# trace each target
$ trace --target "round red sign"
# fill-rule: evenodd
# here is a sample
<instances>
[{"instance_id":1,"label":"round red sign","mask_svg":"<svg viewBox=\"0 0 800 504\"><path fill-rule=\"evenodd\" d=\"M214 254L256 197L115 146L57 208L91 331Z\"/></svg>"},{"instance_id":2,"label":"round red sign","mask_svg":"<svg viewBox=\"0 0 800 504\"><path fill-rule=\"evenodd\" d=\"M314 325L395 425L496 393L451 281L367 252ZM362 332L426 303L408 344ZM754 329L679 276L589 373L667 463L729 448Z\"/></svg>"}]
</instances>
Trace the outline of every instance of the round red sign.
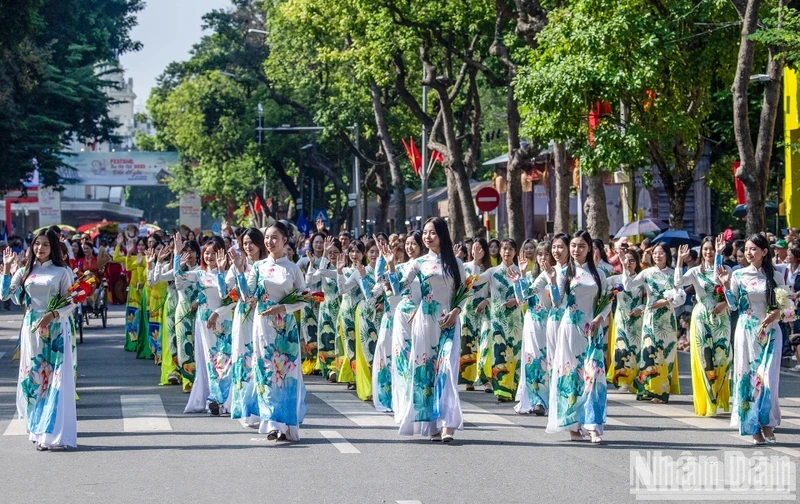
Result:
<instances>
[{"instance_id":1,"label":"round red sign","mask_svg":"<svg viewBox=\"0 0 800 504\"><path fill-rule=\"evenodd\" d=\"M499 193L494 188L489 186L490 187L485 187L478 191L476 195L476 205L478 209L484 212L489 212L497 208L499 204Z\"/></svg>"}]
</instances>

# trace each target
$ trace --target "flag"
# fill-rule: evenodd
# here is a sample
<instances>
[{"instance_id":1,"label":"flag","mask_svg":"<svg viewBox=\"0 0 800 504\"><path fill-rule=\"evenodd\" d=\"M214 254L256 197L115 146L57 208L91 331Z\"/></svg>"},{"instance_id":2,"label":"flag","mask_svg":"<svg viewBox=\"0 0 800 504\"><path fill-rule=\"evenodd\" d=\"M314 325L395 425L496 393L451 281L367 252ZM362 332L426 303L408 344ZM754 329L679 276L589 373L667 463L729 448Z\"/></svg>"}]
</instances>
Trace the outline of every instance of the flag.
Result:
<instances>
[{"instance_id":1,"label":"flag","mask_svg":"<svg viewBox=\"0 0 800 504\"><path fill-rule=\"evenodd\" d=\"M444 158L442 154L437 151L433 150L431 156L431 158L433 162L444 163Z\"/></svg>"},{"instance_id":2,"label":"flag","mask_svg":"<svg viewBox=\"0 0 800 504\"><path fill-rule=\"evenodd\" d=\"M261 203L261 199L257 193L255 196L255 201L253 207L253 208L256 213L260 213L264 210Z\"/></svg>"},{"instance_id":3,"label":"flag","mask_svg":"<svg viewBox=\"0 0 800 504\"><path fill-rule=\"evenodd\" d=\"M736 173L741 163L739 161L735 161L732 165L736 191L738 204L746 204L747 202L746 200L745 189L742 182L736 175Z\"/></svg>"},{"instance_id":4,"label":"flag","mask_svg":"<svg viewBox=\"0 0 800 504\"><path fill-rule=\"evenodd\" d=\"M606 102L596 102L592 107L588 114L589 140L590 145L594 148L594 132L603 116L610 114L612 110L610 103Z\"/></svg>"},{"instance_id":5,"label":"flag","mask_svg":"<svg viewBox=\"0 0 800 504\"><path fill-rule=\"evenodd\" d=\"M421 168L422 162L420 154L414 142L413 136L408 144L404 139L401 139L411 164L412 168L417 176L419 176Z\"/></svg>"}]
</instances>

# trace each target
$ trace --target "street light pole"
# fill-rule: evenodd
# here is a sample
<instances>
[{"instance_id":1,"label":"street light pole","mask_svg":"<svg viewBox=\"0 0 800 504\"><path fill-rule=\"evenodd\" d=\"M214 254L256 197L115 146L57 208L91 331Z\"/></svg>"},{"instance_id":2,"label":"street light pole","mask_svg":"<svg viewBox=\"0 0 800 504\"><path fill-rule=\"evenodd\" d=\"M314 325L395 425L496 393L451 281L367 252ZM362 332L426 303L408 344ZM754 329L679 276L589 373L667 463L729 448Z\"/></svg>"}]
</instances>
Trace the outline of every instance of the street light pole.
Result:
<instances>
[{"instance_id":1,"label":"street light pole","mask_svg":"<svg viewBox=\"0 0 800 504\"><path fill-rule=\"evenodd\" d=\"M353 171L354 189L353 189L355 197L353 198L355 202L353 217L354 233L353 239L357 239L362 228L361 224L360 197L360 188L361 184L360 175L360 161L359 156L355 153L354 158ZM359 139L358 126L356 122L353 126L354 145L358 151L359 145Z\"/></svg>"},{"instance_id":2,"label":"street light pole","mask_svg":"<svg viewBox=\"0 0 800 504\"><path fill-rule=\"evenodd\" d=\"M421 174L421 204L422 208L420 213L422 224L426 221L427 217L428 197L428 139L428 133L424 123L423 122L422 133L422 151ZM422 110L424 114L427 113L427 87L423 83L422 90ZM425 79L425 71L423 67L423 82Z\"/></svg>"}]
</instances>

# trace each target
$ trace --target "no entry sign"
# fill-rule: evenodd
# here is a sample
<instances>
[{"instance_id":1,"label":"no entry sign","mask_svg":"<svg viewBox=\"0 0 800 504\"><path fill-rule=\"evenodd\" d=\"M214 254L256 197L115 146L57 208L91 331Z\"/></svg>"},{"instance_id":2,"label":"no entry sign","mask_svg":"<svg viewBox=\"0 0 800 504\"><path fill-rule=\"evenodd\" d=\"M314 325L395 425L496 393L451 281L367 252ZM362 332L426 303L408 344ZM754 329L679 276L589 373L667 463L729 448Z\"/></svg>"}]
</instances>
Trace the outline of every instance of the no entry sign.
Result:
<instances>
[{"instance_id":1,"label":"no entry sign","mask_svg":"<svg viewBox=\"0 0 800 504\"><path fill-rule=\"evenodd\" d=\"M499 193L493 187L484 187L477 192L476 197L476 205L478 209L484 212L489 212L497 208L499 204Z\"/></svg>"}]
</instances>

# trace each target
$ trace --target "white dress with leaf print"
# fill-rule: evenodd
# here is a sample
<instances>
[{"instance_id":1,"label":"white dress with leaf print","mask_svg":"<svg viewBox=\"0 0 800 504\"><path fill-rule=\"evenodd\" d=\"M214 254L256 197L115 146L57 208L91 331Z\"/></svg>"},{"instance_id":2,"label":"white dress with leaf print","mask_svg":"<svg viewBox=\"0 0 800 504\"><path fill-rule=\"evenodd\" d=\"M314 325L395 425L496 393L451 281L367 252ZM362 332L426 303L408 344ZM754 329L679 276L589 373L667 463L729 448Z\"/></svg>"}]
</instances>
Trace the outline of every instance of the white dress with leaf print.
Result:
<instances>
[{"instance_id":1,"label":"white dress with leaf print","mask_svg":"<svg viewBox=\"0 0 800 504\"><path fill-rule=\"evenodd\" d=\"M278 305L284 298L295 290L300 294L305 288L305 278L299 268L286 257L276 259L270 257L255 263L247 278L242 275L237 276L240 289L248 297L253 293L259 293L255 310L256 314L253 325L253 371L260 418L259 433L278 431L286 435L289 440L296 441L300 439L299 427L306 414L305 391L301 365L300 332L294 313L302 309L305 303L285 304L285 315L264 315L269 307Z\"/></svg>"},{"instance_id":2,"label":"white dress with leaf print","mask_svg":"<svg viewBox=\"0 0 800 504\"><path fill-rule=\"evenodd\" d=\"M412 322L409 367L410 383L409 390L411 397L402 401L402 411L398 411L401 435L419 434L427 436L439 433L443 427L463 430L463 418L458 392L458 375L460 352L460 320L450 329L441 329L440 322L444 314L450 311L454 292L454 280L444 274L443 264L438 254L430 252L426 255L410 262L402 286L408 286L414 278L419 277L421 293L421 302ZM457 260L461 282L465 280L465 271L461 261Z\"/></svg>"},{"instance_id":3,"label":"white dress with leaf print","mask_svg":"<svg viewBox=\"0 0 800 504\"><path fill-rule=\"evenodd\" d=\"M72 353L72 336L69 326L69 317L75 306L71 303L58 311L59 317L54 319L47 327L33 328L45 314L50 300L58 296L69 296L68 291L75 274L69 268L56 266L50 260L40 264L37 260L25 282L24 295L21 299L26 309L23 320L20 342L20 359L16 398L17 413L20 418L24 418L30 441L50 446L77 447L77 422ZM3 274L0 297L4 301L21 294L25 269L21 268L12 276Z\"/></svg>"},{"instance_id":4,"label":"white dress with leaf print","mask_svg":"<svg viewBox=\"0 0 800 504\"><path fill-rule=\"evenodd\" d=\"M547 337L546 330L548 317L552 304L546 274L541 272L535 279L529 271L515 286L515 294L519 302L527 304L528 309L524 316L520 371L520 380L515 399L518 403L514 408L517 413L530 413L536 405L540 405L547 410L549 402L549 385L547 361L552 350L547 348Z\"/></svg>"},{"instance_id":5,"label":"white dress with leaf print","mask_svg":"<svg viewBox=\"0 0 800 504\"><path fill-rule=\"evenodd\" d=\"M421 291L419 278L415 276L407 283L408 273L412 270L413 260L397 266L396 275L388 275L394 292L399 292L401 299L396 308L392 317L391 340L391 372L392 408L396 424L401 421L401 412L407 411L408 403L412 400L411 385L411 347L412 341L410 320L420 303L421 299ZM405 284L405 288L399 286Z\"/></svg>"}]
</instances>

